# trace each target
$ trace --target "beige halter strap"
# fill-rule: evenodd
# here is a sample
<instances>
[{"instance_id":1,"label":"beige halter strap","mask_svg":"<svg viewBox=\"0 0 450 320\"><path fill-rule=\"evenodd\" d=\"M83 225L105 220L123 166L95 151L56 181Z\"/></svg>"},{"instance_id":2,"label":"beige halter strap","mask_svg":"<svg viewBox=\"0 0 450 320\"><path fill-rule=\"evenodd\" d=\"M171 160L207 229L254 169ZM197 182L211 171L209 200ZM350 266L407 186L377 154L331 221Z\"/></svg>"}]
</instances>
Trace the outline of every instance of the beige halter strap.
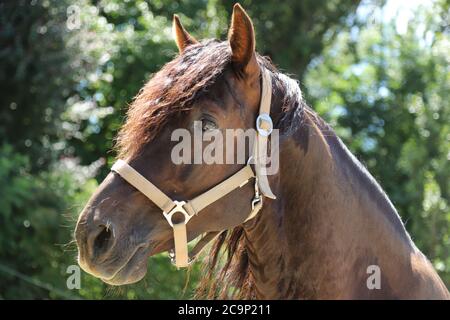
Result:
<instances>
[{"instance_id":1,"label":"beige halter strap","mask_svg":"<svg viewBox=\"0 0 450 320\"><path fill-rule=\"evenodd\" d=\"M185 267L193 257L188 257L186 225L192 217L201 210L224 196L235 189L241 187L247 183L254 175L253 171L249 165L246 166L230 177L209 190L188 202L172 200L164 193L129 165L122 160L118 160L113 166L111 170L116 172L130 184L136 188L160 208L169 225L173 228L175 245L176 267ZM176 213L181 213L184 219L180 220Z\"/></svg>"},{"instance_id":2,"label":"beige halter strap","mask_svg":"<svg viewBox=\"0 0 450 320\"><path fill-rule=\"evenodd\" d=\"M252 203L252 209L245 222L255 217L262 207L263 203L263 195L275 200L275 197L268 186L267 177L265 173L265 163L268 137L274 128L270 116L270 111L272 87L270 73L262 68L262 91L260 108L256 123L257 133L253 155L256 177L249 163L247 165L231 176L202 194L186 202L173 200L123 160L119 160L112 166L111 170L117 173L130 184L142 193L163 211L163 215L173 230L175 250L171 257L178 268L188 266L208 243L222 232L209 232L197 242L190 255L188 253L188 246L186 225L193 216L198 214L201 210L223 197L232 191L245 185L251 178L255 178L255 193Z\"/></svg>"}]
</instances>

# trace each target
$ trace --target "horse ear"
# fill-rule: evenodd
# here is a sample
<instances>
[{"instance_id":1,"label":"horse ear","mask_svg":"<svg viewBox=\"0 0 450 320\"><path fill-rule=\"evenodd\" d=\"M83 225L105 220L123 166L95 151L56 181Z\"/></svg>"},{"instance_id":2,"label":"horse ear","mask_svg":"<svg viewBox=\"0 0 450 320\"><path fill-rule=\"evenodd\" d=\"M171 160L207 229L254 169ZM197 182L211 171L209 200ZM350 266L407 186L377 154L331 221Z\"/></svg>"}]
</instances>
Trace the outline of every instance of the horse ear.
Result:
<instances>
[{"instance_id":1,"label":"horse ear","mask_svg":"<svg viewBox=\"0 0 450 320\"><path fill-rule=\"evenodd\" d=\"M255 36L253 24L250 18L241 6L238 3L234 5L233 10L230 28L228 34L228 39L232 53L232 61L235 68L247 74L257 70L258 66L255 53Z\"/></svg>"},{"instance_id":2,"label":"horse ear","mask_svg":"<svg viewBox=\"0 0 450 320\"><path fill-rule=\"evenodd\" d=\"M178 16L174 14L173 19L173 31L175 38L176 43L180 53L182 53L188 46L199 43L198 42L198 41L187 32L182 25Z\"/></svg>"}]
</instances>

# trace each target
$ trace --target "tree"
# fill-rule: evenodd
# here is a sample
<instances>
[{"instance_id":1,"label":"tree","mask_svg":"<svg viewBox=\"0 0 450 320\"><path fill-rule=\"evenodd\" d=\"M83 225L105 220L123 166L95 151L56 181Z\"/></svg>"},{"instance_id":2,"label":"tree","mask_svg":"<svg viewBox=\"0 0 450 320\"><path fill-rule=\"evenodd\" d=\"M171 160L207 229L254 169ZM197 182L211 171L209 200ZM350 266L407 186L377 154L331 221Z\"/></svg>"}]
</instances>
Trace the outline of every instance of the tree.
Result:
<instances>
[{"instance_id":1,"label":"tree","mask_svg":"<svg viewBox=\"0 0 450 320\"><path fill-rule=\"evenodd\" d=\"M31 168L34 172L51 164L56 158L58 149L53 144L60 141L61 115L66 107L66 100L74 94L78 82L88 77L98 63L101 43L103 39L91 32L101 30L101 21L97 20L78 26L76 32L72 32L69 25L69 1L22 1L0 2L0 18L2 22L0 33L0 83L1 87L0 104L0 144L7 143L13 145L16 150L29 155ZM92 7L81 1L77 6L79 15L92 12Z\"/></svg>"},{"instance_id":2,"label":"tree","mask_svg":"<svg viewBox=\"0 0 450 320\"><path fill-rule=\"evenodd\" d=\"M306 68L312 59L320 54L325 46L333 41L334 37L353 20L357 8L361 1L357 0L346 1L342 0L272 1L262 1L244 0L241 4L246 8L255 25L258 50L262 53L268 55L281 69L294 74L297 78L302 80ZM229 0L220 1L230 14L234 1ZM375 1L380 5L384 1Z\"/></svg>"}]
</instances>

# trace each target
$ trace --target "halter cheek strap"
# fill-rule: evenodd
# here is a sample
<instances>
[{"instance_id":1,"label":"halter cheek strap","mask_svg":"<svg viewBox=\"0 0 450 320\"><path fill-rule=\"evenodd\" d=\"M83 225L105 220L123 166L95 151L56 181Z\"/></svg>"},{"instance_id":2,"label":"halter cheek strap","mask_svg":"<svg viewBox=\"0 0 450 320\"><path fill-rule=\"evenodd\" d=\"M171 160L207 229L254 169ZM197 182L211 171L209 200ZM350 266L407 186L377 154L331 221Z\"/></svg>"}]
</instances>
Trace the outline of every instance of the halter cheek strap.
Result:
<instances>
[{"instance_id":1,"label":"halter cheek strap","mask_svg":"<svg viewBox=\"0 0 450 320\"><path fill-rule=\"evenodd\" d=\"M233 191L247 184L251 178L255 178L255 194L251 203L252 209L245 222L255 217L263 206L263 196L275 199L275 195L271 192L268 182L265 169L267 153L267 140L273 128L272 120L269 115L270 111L272 87L271 78L268 71L261 69L262 75L262 91L259 115L256 122L257 134L252 157L256 173L256 177L249 163L231 176L207 191L188 202L173 200L123 160L119 160L112 166L111 170L117 173L161 209L166 220L173 229L175 252L171 256L172 260L178 268L188 266L208 243L222 232L210 232L200 239L189 256L186 225L193 216L198 214L201 210Z\"/></svg>"},{"instance_id":2,"label":"halter cheek strap","mask_svg":"<svg viewBox=\"0 0 450 320\"><path fill-rule=\"evenodd\" d=\"M276 199L276 197L272 192L269 185L266 169L268 138L273 130L273 123L270 114L272 90L272 80L268 71L264 69L261 69L262 77L262 83L261 98L259 114L256 120L256 128L257 130L253 153L255 172L256 170L257 182L258 186L264 196L272 199Z\"/></svg>"}]
</instances>

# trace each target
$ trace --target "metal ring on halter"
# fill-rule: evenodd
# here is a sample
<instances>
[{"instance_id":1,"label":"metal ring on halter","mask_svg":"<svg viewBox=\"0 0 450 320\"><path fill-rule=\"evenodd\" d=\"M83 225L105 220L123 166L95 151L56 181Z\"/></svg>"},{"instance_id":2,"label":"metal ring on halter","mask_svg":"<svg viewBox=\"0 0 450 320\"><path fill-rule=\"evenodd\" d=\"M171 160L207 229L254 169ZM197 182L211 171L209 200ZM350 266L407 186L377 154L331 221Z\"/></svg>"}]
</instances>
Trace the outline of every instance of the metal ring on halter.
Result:
<instances>
[{"instance_id":1,"label":"metal ring on halter","mask_svg":"<svg viewBox=\"0 0 450 320\"><path fill-rule=\"evenodd\" d=\"M265 137L267 137L272 133L273 129L273 123L271 118L269 114L265 113L261 113L257 118L256 123L256 127L259 134ZM264 123L268 124L269 128L267 129L262 127L262 123Z\"/></svg>"},{"instance_id":2,"label":"metal ring on halter","mask_svg":"<svg viewBox=\"0 0 450 320\"><path fill-rule=\"evenodd\" d=\"M164 212L163 213L164 216L168 222L171 227L173 227L173 223L172 218L175 213L182 213L184 217L184 221L182 223L186 224L190 220L192 216L188 214L184 208L183 206L187 203L184 201L178 201L174 200L175 205L168 213Z\"/></svg>"}]
</instances>

